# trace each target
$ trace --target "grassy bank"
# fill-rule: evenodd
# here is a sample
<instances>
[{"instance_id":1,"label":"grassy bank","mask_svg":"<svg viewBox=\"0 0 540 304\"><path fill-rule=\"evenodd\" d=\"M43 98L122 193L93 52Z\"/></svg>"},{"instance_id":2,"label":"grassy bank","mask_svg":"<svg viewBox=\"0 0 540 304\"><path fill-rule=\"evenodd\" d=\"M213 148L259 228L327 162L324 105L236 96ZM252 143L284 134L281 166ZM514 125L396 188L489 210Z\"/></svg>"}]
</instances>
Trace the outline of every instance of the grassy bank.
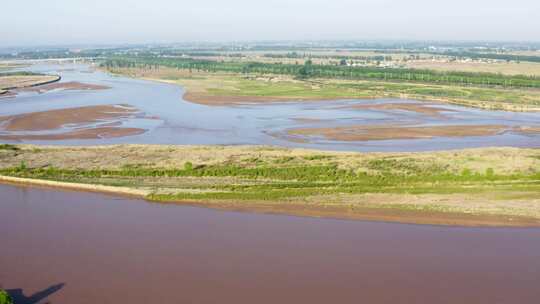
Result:
<instances>
[{"instance_id":1,"label":"grassy bank","mask_svg":"<svg viewBox=\"0 0 540 304\"><path fill-rule=\"evenodd\" d=\"M0 151L0 175L39 180L96 185L129 189L148 194L146 198L153 201L193 204L219 208L349 218L364 218L368 212L372 219L386 219L381 215L389 212L415 214L416 222L441 223L450 216L458 223L466 217L469 224L518 225L540 224L540 150L503 148L421 153L341 153L267 147L189 147L167 146L118 146L77 148L65 147L1 146ZM396 216L391 220L406 221L408 215ZM487 217L489 221L480 220Z\"/></svg>"},{"instance_id":2,"label":"grassy bank","mask_svg":"<svg viewBox=\"0 0 540 304\"><path fill-rule=\"evenodd\" d=\"M285 75L265 75L210 72L176 69L162 67L145 69L141 68L124 68L110 67L108 71L132 77L144 78L180 84L186 88L187 92L185 99L194 102L205 104L231 104L236 102L249 101L345 99L388 98L400 98L435 101L493 110L526 111L540 111L540 89L483 87L405 82L336 79L318 78L300 79Z\"/></svg>"}]
</instances>

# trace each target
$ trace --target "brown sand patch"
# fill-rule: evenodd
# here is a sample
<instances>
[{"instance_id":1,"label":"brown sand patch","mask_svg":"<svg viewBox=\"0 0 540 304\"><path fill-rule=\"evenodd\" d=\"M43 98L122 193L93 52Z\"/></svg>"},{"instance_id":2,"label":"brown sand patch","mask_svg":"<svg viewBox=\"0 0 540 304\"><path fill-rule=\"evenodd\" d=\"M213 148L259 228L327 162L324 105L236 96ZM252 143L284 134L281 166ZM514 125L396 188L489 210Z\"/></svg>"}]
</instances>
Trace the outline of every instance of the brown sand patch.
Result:
<instances>
[{"instance_id":1,"label":"brown sand patch","mask_svg":"<svg viewBox=\"0 0 540 304\"><path fill-rule=\"evenodd\" d=\"M33 87L41 85L50 84L59 81L62 77L55 75L10 75L6 76L0 76L0 89L8 90Z\"/></svg>"},{"instance_id":2,"label":"brown sand patch","mask_svg":"<svg viewBox=\"0 0 540 304\"><path fill-rule=\"evenodd\" d=\"M290 202L285 203L273 202L259 202L252 204L220 201L218 202L198 201L196 202L169 202L185 205L210 208L221 210L270 214L294 215L294 216L338 219L404 223L430 225L458 226L469 227L540 227L540 220L533 216L510 215L498 214L451 212L416 210L411 210L395 208L382 208L374 206L364 206L360 205L353 208L349 205L327 205L305 204ZM384 194L383 199L388 195Z\"/></svg>"},{"instance_id":3,"label":"brown sand patch","mask_svg":"<svg viewBox=\"0 0 540 304\"><path fill-rule=\"evenodd\" d=\"M84 129L62 133L56 134L34 134L12 135L0 135L0 139L5 140L17 141L26 140L59 140L82 139L104 139L143 134L146 130L138 128L103 127L95 128Z\"/></svg>"},{"instance_id":4,"label":"brown sand patch","mask_svg":"<svg viewBox=\"0 0 540 304\"><path fill-rule=\"evenodd\" d=\"M297 102L322 101L331 101L353 99L359 99L358 97L321 97L311 96L307 97L263 96L242 96L220 95L210 95L205 93L191 92L187 92L183 97L184 100L189 102L211 106L230 106L246 104L261 103L281 103L288 102L292 103ZM378 97L363 97L361 99L374 99ZM153 80L162 82L164 81L152 79Z\"/></svg>"},{"instance_id":5,"label":"brown sand patch","mask_svg":"<svg viewBox=\"0 0 540 304\"><path fill-rule=\"evenodd\" d=\"M516 130L521 133L528 134L540 134L540 126L535 127L531 126L523 126L516 129Z\"/></svg>"},{"instance_id":6,"label":"brown sand patch","mask_svg":"<svg viewBox=\"0 0 540 304\"><path fill-rule=\"evenodd\" d=\"M100 105L98 106L92 106L28 113L16 115L0 117L0 139L17 141L24 140L55 140L78 139L91 139L110 138L141 134L147 130L136 128L123 128L121 119L132 118L140 112L136 109L127 105ZM41 131L40 133L32 133L36 131ZM48 133L43 131L55 131Z\"/></svg>"},{"instance_id":7,"label":"brown sand patch","mask_svg":"<svg viewBox=\"0 0 540 304\"><path fill-rule=\"evenodd\" d=\"M183 97L184 100L194 103L212 106L216 106L239 105L249 103L281 102L294 101L300 101L298 100L292 100L289 98L274 97L256 96L218 96L205 94L203 93L187 92Z\"/></svg>"},{"instance_id":8,"label":"brown sand patch","mask_svg":"<svg viewBox=\"0 0 540 304\"><path fill-rule=\"evenodd\" d=\"M110 87L102 85L90 84L73 81L69 82L57 82L44 85L21 89L21 91L27 91L33 92L42 93L58 89L65 90L101 90L110 89Z\"/></svg>"},{"instance_id":9,"label":"brown sand patch","mask_svg":"<svg viewBox=\"0 0 540 304\"><path fill-rule=\"evenodd\" d=\"M67 124L82 125L94 123L102 121L112 120L131 116L138 112L137 110L128 106L98 105L100 106L92 106L54 110L21 114L17 115L0 117L0 121L7 122L3 129L4 131L33 131L57 129Z\"/></svg>"},{"instance_id":10,"label":"brown sand patch","mask_svg":"<svg viewBox=\"0 0 540 304\"><path fill-rule=\"evenodd\" d=\"M384 104L361 104L349 106L344 107L344 108L364 110L378 110L376 111L385 110L400 110L418 113L429 116L437 117L441 117L443 112L456 112L453 110L435 106L431 104L409 103L386 103Z\"/></svg>"},{"instance_id":11,"label":"brown sand patch","mask_svg":"<svg viewBox=\"0 0 540 304\"><path fill-rule=\"evenodd\" d=\"M299 136L322 136L329 140L344 141L359 141L380 140L403 139L426 139L436 137L456 137L479 136L487 136L494 135L510 129L502 125L471 125L439 126L414 127L406 126L377 126L355 125L355 126L328 128L315 128L293 129L287 132L288 135Z\"/></svg>"},{"instance_id":12,"label":"brown sand patch","mask_svg":"<svg viewBox=\"0 0 540 304\"><path fill-rule=\"evenodd\" d=\"M324 97L310 96L302 97L270 96L243 96L221 95L210 95L205 93L191 92L187 92L183 97L184 100L189 102L211 106L230 106L246 104L261 103L282 103L286 102L293 103L297 102L324 101L333 101L353 99L375 99L380 97L374 96L352 97L342 96L344 97ZM163 82L162 80L148 79L156 81Z\"/></svg>"},{"instance_id":13,"label":"brown sand patch","mask_svg":"<svg viewBox=\"0 0 540 304\"><path fill-rule=\"evenodd\" d=\"M318 123L326 121L333 121L331 120L316 118L305 118L301 117L299 118L295 118L291 119L293 120L300 123Z\"/></svg>"}]
</instances>

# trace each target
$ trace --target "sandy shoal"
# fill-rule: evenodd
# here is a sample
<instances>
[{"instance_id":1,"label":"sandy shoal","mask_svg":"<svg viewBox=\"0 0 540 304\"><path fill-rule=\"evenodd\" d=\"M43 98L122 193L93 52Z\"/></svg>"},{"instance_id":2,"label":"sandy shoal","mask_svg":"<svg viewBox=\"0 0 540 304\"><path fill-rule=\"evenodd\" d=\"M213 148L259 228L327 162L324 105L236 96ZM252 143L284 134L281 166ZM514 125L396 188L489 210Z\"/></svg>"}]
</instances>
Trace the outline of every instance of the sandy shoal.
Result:
<instances>
[{"instance_id":1,"label":"sandy shoal","mask_svg":"<svg viewBox=\"0 0 540 304\"><path fill-rule=\"evenodd\" d=\"M97 106L91 106L53 110L38 112L34 112L8 116L0 116L0 122L6 122L2 130L9 131L36 131L57 129L68 124L75 124L80 125L93 123L106 120L112 120L132 115L138 112L137 109L124 105L117 106L113 105L99 105Z\"/></svg>"},{"instance_id":2,"label":"sandy shoal","mask_svg":"<svg viewBox=\"0 0 540 304\"><path fill-rule=\"evenodd\" d=\"M343 141L358 141L381 140L404 139L423 139L437 137L456 137L479 136L486 136L495 135L510 129L503 125L457 125L435 126L378 126L356 125L355 126L328 128L312 128L294 129L287 131L288 135L313 136L320 136L330 140Z\"/></svg>"}]
</instances>

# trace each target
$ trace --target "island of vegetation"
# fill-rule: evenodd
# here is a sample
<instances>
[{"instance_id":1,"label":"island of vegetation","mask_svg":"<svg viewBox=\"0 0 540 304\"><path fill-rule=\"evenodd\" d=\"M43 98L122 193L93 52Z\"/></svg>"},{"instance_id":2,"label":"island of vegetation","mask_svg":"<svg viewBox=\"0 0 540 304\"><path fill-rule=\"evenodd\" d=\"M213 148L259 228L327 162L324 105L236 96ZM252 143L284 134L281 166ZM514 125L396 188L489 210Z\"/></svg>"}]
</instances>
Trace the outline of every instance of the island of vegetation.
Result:
<instances>
[{"instance_id":1,"label":"island of vegetation","mask_svg":"<svg viewBox=\"0 0 540 304\"><path fill-rule=\"evenodd\" d=\"M3 182L23 183L135 195L154 202L187 204L221 209L335 218L377 220L431 224L480 226L540 226L540 149L489 148L436 152L406 153L371 153L331 152L258 146L173 146L127 145L82 147L58 147L3 144L0 148L0 175Z\"/></svg>"}]
</instances>

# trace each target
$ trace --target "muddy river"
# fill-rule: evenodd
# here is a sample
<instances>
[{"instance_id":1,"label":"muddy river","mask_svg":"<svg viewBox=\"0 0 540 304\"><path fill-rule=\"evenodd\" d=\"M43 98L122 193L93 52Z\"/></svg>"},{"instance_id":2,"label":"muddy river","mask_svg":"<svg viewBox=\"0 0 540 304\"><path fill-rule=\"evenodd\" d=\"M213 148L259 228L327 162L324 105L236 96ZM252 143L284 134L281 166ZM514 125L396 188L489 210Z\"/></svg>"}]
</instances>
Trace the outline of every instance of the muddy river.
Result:
<instances>
[{"instance_id":1,"label":"muddy river","mask_svg":"<svg viewBox=\"0 0 540 304\"><path fill-rule=\"evenodd\" d=\"M251 214L151 203L140 200L98 194L0 185L2 196L0 203L0 285L16 297L22 304L48 300L56 304L135 303L443 303L537 303L540 296L540 229L469 228L426 226L305 218L287 216Z\"/></svg>"},{"instance_id":2,"label":"muddy river","mask_svg":"<svg viewBox=\"0 0 540 304\"><path fill-rule=\"evenodd\" d=\"M406 100L353 100L247 104L231 106L209 106L191 103L182 99L184 92L180 86L115 76L99 71L88 65L39 63L23 69L31 71L62 75L62 81L46 88L21 91L15 96L0 97L0 142L72 145L116 144L121 143L174 144L221 144L225 145L252 144L276 145L319 149L361 151L420 151L493 146L540 147L540 113L516 113L500 111L490 111ZM95 111L95 107L128 107L133 110L132 115L111 117L102 113L91 120L83 119L79 122L73 121L73 117L82 116L78 111ZM60 128L38 130L30 124L14 130L9 121L25 119L29 117L48 117L51 121L42 124L53 125L67 120ZM66 108L74 110L69 116L55 117Z\"/></svg>"}]
</instances>

